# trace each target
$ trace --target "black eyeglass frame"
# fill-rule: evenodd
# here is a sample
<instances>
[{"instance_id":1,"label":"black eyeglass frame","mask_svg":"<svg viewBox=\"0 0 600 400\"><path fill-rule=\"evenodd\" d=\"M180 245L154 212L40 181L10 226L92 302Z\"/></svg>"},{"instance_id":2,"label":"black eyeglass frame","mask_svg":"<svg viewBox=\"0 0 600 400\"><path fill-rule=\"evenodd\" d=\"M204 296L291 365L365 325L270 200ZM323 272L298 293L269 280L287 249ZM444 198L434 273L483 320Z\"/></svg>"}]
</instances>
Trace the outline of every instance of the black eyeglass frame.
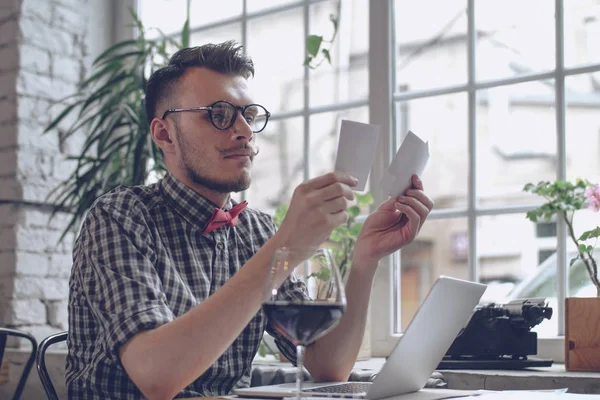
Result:
<instances>
[{"instance_id":1,"label":"black eyeglass frame","mask_svg":"<svg viewBox=\"0 0 600 400\"><path fill-rule=\"evenodd\" d=\"M267 127L268 121L272 114L263 106L259 104L255 103L250 104L243 106L237 106L228 101L224 100L220 100L215 102L209 106L201 107L182 108L174 109L169 109L164 112L162 119L165 119L169 114L173 113L193 111L208 111L211 123L216 129L224 131L230 129L234 125L238 115L241 113L243 117L245 112L249 107L254 106L258 106L264 109L266 113L265 121L264 125L261 129L256 131L252 130L253 133L258 133L262 131ZM222 128L218 126L214 123L212 112L214 106L219 103L225 103L235 108L236 110L231 119L229 126Z\"/></svg>"}]
</instances>

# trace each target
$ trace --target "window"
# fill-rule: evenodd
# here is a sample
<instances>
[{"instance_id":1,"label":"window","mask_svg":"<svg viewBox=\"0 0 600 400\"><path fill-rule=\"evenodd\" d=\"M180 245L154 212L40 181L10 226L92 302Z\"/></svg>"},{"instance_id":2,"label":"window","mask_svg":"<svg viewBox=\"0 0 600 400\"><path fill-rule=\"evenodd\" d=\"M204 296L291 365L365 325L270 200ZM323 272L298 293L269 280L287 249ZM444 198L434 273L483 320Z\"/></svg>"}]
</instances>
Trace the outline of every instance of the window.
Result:
<instances>
[{"instance_id":1,"label":"window","mask_svg":"<svg viewBox=\"0 0 600 400\"><path fill-rule=\"evenodd\" d=\"M395 129L392 143L396 149L408 129L429 140L431 159L424 176L425 185L436 203L436 208L414 244L401 252L400 261L393 267L400 270L400 299L391 315L402 315L399 332L411 318L416 304L422 300L418 293L405 289L405 281L414 282L415 287L428 286L441 274L489 282L488 298L493 298L492 292L501 294L497 301L508 298L497 289L502 285L525 281L540 271L539 263L552 272L553 280L538 293L555 299L555 321L563 321L562 298L569 289L565 283L566 265L555 257L556 249L568 250L565 230L555 222L533 224L525 219L525 212L540 204L540 199L521 191L526 183L544 180L584 178L597 182L600 177L600 121L596 117L600 103L600 56L597 51L600 8L599 1L493 1L455 0L446 2L395 0L386 5L394 14L393 73L389 79L394 88L392 114ZM545 332L547 336L563 335L563 324L558 322ZM579 222L586 226L598 223L598 215L588 215ZM467 243L466 258L457 257L457 243ZM420 262L425 266L417 275L410 266ZM560 294L556 292L556 276L559 280Z\"/></svg>"},{"instance_id":2,"label":"window","mask_svg":"<svg viewBox=\"0 0 600 400\"><path fill-rule=\"evenodd\" d=\"M345 118L381 124L385 133L371 178L383 172L409 128L430 143L431 158L422 180L437 206L415 242L384 262L374 284L372 302L373 354L386 356L437 276L445 275L489 282L488 298L504 299L507 288L525 281L552 260L551 253L568 251L563 222L536 225L525 219L525 212L540 204L540 199L521 190L527 182L581 177L600 182L600 53L598 49L600 2L596 0L547 1L493 0L352 0L340 2L340 28L331 50L333 63L314 70L301 66L305 55L305 37L312 33L328 36L332 33L328 15L337 12L338 0L231 0L220 3L214 12L190 7L193 45L232 38L243 43L256 62L257 73L253 83L254 96L274 114L268 128L260 135L261 154L256 160L253 186L244 194L254 206L271 213L282 202L287 201L297 183L321 173L333 165L340 119ZM186 0L139 0L143 21L158 25L167 33L175 33L182 23ZM559 284L546 286L558 302L554 314L558 322L548 335L563 335L563 297L566 293L566 262L556 259L550 267ZM598 222L596 213L581 221L582 226ZM380 201L377 179L371 179L371 190Z\"/></svg>"}]
</instances>

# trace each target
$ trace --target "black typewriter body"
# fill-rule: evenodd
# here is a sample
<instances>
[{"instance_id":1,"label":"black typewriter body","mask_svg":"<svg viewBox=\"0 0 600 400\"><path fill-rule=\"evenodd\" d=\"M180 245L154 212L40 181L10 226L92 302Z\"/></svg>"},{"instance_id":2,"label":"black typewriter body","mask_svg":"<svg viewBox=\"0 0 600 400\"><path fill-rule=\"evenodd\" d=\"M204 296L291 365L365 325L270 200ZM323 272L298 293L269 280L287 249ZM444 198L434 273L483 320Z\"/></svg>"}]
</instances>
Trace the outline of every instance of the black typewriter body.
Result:
<instances>
[{"instance_id":1,"label":"black typewriter body","mask_svg":"<svg viewBox=\"0 0 600 400\"><path fill-rule=\"evenodd\" d=\"M545 319L550 319L552 315L552 308L548 307L544 299L522 299L503 304L490 303L476 307L472 316L467 325L460 332L448 350L438 369L518 369L536 366L550 366L553 361L529 357L537 354L537 333L530 330Z\"/></svg>"}]
</instances>

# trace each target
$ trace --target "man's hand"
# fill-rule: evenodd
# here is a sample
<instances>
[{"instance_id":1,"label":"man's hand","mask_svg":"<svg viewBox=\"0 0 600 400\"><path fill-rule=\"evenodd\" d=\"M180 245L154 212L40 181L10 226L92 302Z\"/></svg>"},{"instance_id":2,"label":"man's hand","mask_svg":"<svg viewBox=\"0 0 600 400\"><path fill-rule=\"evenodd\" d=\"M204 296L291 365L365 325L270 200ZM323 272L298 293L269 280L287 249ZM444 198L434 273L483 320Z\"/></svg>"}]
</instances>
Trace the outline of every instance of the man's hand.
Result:
<instances>
[{"instance_id":1,"label":"man's hand","mask_svg":"<svg viewBox=\"0 0 600 400\"><path fill-rule=\"evenodd\" d=\"M434 202L424 193L422 182L417 175L412 175L412 188L406 190L404 194L388 200L383 203L365 220L356 244L353 259L360 265L374 265L381 259L413 241L434 206Z\"/></svg>"},{"instance_id":2,"label":"man's hand","mask_svg":"<svg viewBox=\"0 0 600 400\"><path fill-rule=\"evenodd\" d=\"M346 221L348 217L345 211L354 199L354 195L350 187L357 184L356 179L346 174L336 172L332 172L307 181L299 185L295 190L287 213L274 238L281 247L317 247L328 238L334 228Z\"/></svg>"}]
</instances>

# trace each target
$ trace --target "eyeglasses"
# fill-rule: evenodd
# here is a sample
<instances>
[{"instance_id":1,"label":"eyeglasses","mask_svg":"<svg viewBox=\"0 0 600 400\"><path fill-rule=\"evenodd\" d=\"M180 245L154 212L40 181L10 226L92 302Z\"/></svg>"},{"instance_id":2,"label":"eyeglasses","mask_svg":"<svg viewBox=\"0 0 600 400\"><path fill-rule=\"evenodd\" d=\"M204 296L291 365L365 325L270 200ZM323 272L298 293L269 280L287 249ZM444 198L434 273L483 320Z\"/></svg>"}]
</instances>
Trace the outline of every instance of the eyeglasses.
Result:
<instances>
[{"instance_id":1,"label":"eyeglasses","mask_svg":"<svg viewBox=\"0 0 600 400\"><path fill-rule=\"evenodd\" d=\"M244 106L237 106L225 100L221 100L216 102L209 106L205 107L200 107L173 109L166 110L161 119L165 119L167 115L172 113L194 111L208 111L212 125L219 130L226 130L232 127L236 120L239 111L251 128L253 133L261 132L266 126L271 114L262 106L258 104L251 104Z\"/></svg>"}]
</instances>

